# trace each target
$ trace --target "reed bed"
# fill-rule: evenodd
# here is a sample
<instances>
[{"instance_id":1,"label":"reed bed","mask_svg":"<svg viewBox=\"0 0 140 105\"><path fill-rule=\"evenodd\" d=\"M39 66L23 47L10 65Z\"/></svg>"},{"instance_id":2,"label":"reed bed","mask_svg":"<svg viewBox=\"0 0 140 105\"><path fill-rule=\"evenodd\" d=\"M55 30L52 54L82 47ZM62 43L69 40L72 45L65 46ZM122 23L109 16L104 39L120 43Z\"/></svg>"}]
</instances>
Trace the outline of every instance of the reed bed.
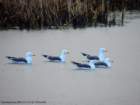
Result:
<instances>
[{"instance_id":1,"label":"reed bed","mask_svg":"<svg viewBox=\"0 0 140 105\"><path fill-rule=\"evenodd\" d=\"M131 4L133 0L127 1L129 0L0 0L0 28L2 28L19 27L20 29L27 28L25 29L48 28L57 28L62 27L73 26L74 28L78 27L82 27L95 25L95 26L99 23L108 24L108 14L117 10L122 10L125 8L132 9L130 4ZM140 3L139 0L134 0L136 4L131 6L133 7L140 7Z\"/></svg>"}]
</instances>

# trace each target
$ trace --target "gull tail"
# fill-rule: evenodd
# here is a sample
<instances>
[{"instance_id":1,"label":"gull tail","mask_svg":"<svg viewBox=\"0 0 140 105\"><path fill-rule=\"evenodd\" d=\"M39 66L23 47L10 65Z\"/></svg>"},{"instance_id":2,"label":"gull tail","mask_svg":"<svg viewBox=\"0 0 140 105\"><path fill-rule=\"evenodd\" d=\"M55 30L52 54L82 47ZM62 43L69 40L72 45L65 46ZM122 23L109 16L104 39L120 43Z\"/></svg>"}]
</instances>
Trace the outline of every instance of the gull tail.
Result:
<instances>
[{"instance_id":1,"label":"gull tail","mask_svg":"<svg viewBox=\"0 0 140 105\"><path fill-rule=\"evenodd\" d=\"M74 61L71 61L72 64L78 65L80 64Z\"/></svg>"},{"instance_id":2,"label":"gull tail","mask_svg":"<svg viewBox=\"0 0 140 105\"><path fill-rule=\"evenodd\" d=\"M49 56L47 55L41 55L46 58Z\"/></svg>"},{"instance_id":3,"label":"gull tail","mask_svg":"<svg viewBox=\"0 0 140 105\"><path fill-rule=\"evenodd\" d=\"M84 56L89 56L89 54L84 53L80 53Z\"/></svg>"},{"instance_id":4,"label":"gull tail","mask_svg":"<svg viewBox=\"0 0 140 105\"><path fill-rule=\"evenodd\" d=\"M7 56L5 57L8 59L12 60L16 57Z\"/></svg>"}]
</instances>

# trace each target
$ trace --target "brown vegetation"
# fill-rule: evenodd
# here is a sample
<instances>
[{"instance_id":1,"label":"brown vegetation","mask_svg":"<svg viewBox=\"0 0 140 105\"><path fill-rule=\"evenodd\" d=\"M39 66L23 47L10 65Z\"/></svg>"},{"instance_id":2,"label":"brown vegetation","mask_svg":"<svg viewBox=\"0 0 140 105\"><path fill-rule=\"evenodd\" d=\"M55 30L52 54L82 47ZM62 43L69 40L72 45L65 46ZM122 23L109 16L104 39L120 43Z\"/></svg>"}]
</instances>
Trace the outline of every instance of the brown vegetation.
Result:
<instances>
[{"instance_id":1,"label":"brown vegetation","mask_svg":"<svg viewBox=\"0 0 140 105\"><path fill-rule=\"evenodd\" d=\"M122 8L127 7L131 9L130 5L130 1L132 2L133 0L87 0L0 0L0 27L3 28L15 27L17 26L21 28L33 28L31 29L38 28L44 28L42 27L52 28L52 26L58 27L61 26L65 26L82 27L91 25L95 25L99 22L102 23L107 24L107 15L109 11L122 10ZM135 0L133 1L136 1L138 6L140 4L139 0Z\"/></svg>"}]
</instances>

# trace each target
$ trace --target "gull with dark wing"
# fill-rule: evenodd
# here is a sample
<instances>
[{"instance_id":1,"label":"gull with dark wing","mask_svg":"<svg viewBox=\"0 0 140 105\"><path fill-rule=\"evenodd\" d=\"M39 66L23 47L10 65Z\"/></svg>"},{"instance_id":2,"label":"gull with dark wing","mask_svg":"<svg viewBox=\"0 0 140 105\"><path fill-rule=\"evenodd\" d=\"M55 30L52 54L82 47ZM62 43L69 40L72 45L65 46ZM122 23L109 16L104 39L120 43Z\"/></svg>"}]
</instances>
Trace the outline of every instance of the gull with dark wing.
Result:
<instances>
[{"instance_id":1,"label":"gull with dark wing","mask_svg":"<svg viewBox=\"0 0 140 105\"><path fill-rule=\"evenodd\" d=\"M25 57L15 57L11 56L7 56L5 57L13 62L11 63L18 64L32 64L32 56L36 56L31 52L27 52L25 55Z\"/></svg>"},{"instance_id":2,"label":"gull with dark wing","mask_svg":"<svg viewBox=\"0 0 140 105\"><path fill-rule=\"evenodd\" d=\"M50 61L53 62L65 62L66 60L66 56L69 52L67 51L69 50L63 49L60 54L59 56L55 56L45 55L47 54L41 55Z\"/></svg>"}]
</instances>

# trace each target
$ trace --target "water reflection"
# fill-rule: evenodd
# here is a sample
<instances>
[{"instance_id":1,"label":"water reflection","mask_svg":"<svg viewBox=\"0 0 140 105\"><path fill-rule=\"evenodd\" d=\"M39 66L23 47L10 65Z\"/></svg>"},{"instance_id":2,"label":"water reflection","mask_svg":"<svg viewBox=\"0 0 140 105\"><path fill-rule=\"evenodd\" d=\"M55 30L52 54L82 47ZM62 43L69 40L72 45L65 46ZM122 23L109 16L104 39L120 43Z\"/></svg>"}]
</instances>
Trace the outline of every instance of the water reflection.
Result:
<instances>
[{"instance_id":1,"label":"water reflection","mask_svg":"<svg viewBox=\"0 0 140 105\"><path fill-rule=\"evenodd\" d=\"M32 64L24 66L24 71L28 73L31 73L32 71Z\"/></svg>"}]
</instances>

